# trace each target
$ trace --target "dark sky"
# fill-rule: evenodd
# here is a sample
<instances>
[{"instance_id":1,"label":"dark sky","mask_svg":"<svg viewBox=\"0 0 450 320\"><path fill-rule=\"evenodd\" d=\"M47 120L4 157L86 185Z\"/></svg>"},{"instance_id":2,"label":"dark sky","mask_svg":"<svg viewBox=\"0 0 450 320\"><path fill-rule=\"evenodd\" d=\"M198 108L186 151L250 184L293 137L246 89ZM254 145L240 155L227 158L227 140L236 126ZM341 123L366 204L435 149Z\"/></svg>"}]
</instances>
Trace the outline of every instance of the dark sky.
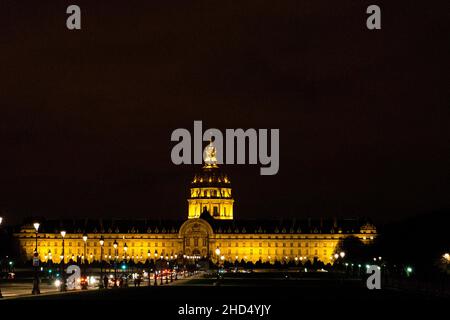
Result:
<instances>
[{"instance_id":1,"label":"dark sky","mask_svg":"<svg viewBox=\"0 0 450 320\"><path fill-rule=\"evenodd\" d=\"M259 166L226 166L235 190L236 218L275 217L368 216L377 221L388 221L450 206L449 61L449 2L426 2L396 1L395 5L380 1L188 1L23 1L2 0L0 8L0 208L11 222L30 215L53 217L162 217L184 219L187 215L187 186L196 168L173 165L170 160L170 133L178 127L192 129L194 120L202 120L206 128L280 128L280 170L277 176L259 176ZM374 2L382 8L382 31L370 31L365 28L366 7ZM65 28L66 6L76 3L82 8L82 31L70 31Z\"/></svg>"}]
</instances>

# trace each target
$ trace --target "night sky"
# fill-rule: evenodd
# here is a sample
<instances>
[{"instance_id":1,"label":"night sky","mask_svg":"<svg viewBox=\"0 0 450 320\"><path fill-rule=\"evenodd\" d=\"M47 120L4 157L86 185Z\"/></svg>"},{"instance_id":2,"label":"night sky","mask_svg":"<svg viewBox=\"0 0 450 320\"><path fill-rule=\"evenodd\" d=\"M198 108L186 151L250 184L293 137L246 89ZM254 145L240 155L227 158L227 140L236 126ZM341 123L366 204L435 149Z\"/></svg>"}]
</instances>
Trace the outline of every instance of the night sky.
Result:
<instances>
[{"instance_id":1,"label":"night sky","mask_svg":"<svg viewBox=\"0 0 450 320\"><path fill-rule=\"evenodd\" d=\"M377 221L390 221L450 206L449 13L448 2L433 2L432 7L424 2L396 1L395 5L380 1L188 1L23 1L3 0L0 6L0 209L10 222L19 222L26 216L35 215L53 218L86 217L187 218L187 185L198 167L172 165L170 133L177 128L193 129L193 120L202 120L205 128L280 128L280 172L274 176L259 176L259 165L225 166L234 188L236 218L364 216ZM82 31L66 30L66 6L77 3L82 9ZM366 7L371 4L379 4L382 11L382 31L366 30Z\"/></svg>"}]
</instances>

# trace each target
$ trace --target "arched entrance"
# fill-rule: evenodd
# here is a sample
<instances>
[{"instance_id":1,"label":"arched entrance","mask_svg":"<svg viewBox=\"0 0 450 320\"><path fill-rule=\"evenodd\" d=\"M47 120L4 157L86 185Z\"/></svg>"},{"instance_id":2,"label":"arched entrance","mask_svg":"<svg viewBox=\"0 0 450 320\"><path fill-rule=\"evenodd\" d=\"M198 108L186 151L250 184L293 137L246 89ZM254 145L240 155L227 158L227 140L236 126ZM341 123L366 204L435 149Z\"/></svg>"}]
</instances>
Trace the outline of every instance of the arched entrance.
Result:
<instances>
[{"instance_id":1,"label":"arched entrance","mask_svg":"<svg viewBox=\"0 0 450 320\"><path fill-rule=\"evenodd\" d=\"M183 239L183 254L190 257L196 259L210 256L209 255L210 249L210 238L213 232L211 227L208 222L202 219L190 219L181 226L179 233L179 237Z\"/></svg>"}]
</instances>

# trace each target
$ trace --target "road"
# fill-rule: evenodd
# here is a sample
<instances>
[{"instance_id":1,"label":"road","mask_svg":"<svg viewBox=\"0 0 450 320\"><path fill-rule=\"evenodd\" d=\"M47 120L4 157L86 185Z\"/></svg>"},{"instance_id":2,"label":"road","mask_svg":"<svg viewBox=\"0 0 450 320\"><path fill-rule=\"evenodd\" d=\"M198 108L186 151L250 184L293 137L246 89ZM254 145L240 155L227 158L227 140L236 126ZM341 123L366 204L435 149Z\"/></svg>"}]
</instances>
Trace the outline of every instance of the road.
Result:
<instances>
[{"instance_id":1,"label":"road","mask_svg":"<svg viewBox=\"0 0 450 320\"><path fill-rule=\"evenodd\" d=\"M342 309L351 316L359 307L366 313L383 315L386 310L398 310L398 314L404 315L405 310L416 310L424 306L428 309L441 305L448 306L448 297L435 297L416 292L408 292L385 287L380 290L369 290L361 279L345 279L331 275L314 274L304 275L287 275L281 272L269 274L228 274L219 280L214 276L206 277L202 274L172 282L149 286L147 282L139 287L135 287L101 290L96 289L85 291L80 290L64 293L60 293L47 285L43 285L42 292L49 292L38 296L30 296L32 285L3 285L4 291L10 298L0 299L0 309L21 310L23 305L30 305L30 307L67 310L77 310L81 306L92 314L96 313L102 318L116 318L120 315L129 316L132 310L139 314L151 315L162 314L164 319L207 319L179 317L177 312L183 307L190 306L209 307L215 310L222 310L224 306L253 305L271 306L271 313L266 319L277 319L288 318L295 314L330 315ZM212 318L235 319L232 317L216 317ZM243 320L252 318L247 315Z\"/></svg>"},{"instance_id":2,"label":"road","mask_svg":"<svg viewBox=\"0 0 450 320\"><path fill-rule=\"evenodd\" d=\"M18 280L13 280L0 282L0 287L2 294L4 300L18 298L25 298L38 297L31 294L33 286L32 279L22 279ZM45 280L43 280L40 285L40 296L48 298L51 295L57 295L72 294L78 292L84 292L87 290L74 289L76 290L69 290L65 293L60 293L59 288ZM170 282L169 278L163 278L163 286L185 285L188 281L199 279L200 275L185 277L181 277L176 281ZM87 291L98 291L98 286L89 286ZM142 287L149 287L148 280L144 280L141 284ZM154 286L154 279L152 275L151 282L151 286ZM134 283L130 283L128 287L134 287ZM161 286L160 280L157 281L157 286Z\"/></svg>"}]
</instances>

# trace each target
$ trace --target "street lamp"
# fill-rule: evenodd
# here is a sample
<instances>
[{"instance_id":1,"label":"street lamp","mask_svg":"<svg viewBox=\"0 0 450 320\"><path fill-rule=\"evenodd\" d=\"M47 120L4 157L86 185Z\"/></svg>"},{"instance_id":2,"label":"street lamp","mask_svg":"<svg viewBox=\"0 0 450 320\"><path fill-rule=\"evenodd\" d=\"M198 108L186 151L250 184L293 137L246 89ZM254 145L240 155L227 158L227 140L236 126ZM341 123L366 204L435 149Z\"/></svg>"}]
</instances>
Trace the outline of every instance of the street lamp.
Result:
<instances>
[{"instance_id":1,"label":"street lamp","mask_svg":"<svg viewBox=\"0 0 450 320\"><path fill-rule=\"evenodd\" d=\"M221 252L219 247L218 246L215 250L215 252L217 260L217 278L219 278L219 270L220 256Z\"/></svg>"},{"instance_id":2,"label":"street lamp","mask_svg":"<svg viewBox=\"0 0 450 320\"><path fill-rule=\"evenodd\" d=\"M345 256L345 252L340 252L340 254L339 254L341 258L344 258Z\"/></svg>"},{"instance_id":3,"label":"street lamp","mask_svg":"<svg viewBox=\"0 0 450 320\"><path fill-rule=\"evenodd\" d=\"M116 240L115 240L113 244L115 256L114 263L114 288L117 288L117 261L118 251L117 253L118 244Z\"/></svg>"},{"instance_id":4,"label":"street lamp","mask_svg":"<svg viewBox=\"0 0 450 320\"><path fill-rule=\"evenodd\" d=\"M126 243L124 243L124 254L125 260L127 257L127 253L128 247Z\"/></svg>"},{"instance_id":5,"label":"street lamp","mask_svg":"<svg viewBox=\"0 0 450 320\"><path fill-rule=\"evenodd\" d=\"M129 255L128 257L127 254L128 247L126 243L124 243L124 263L126 264L129 259ZM125 285L126 287L128 282L128 278L126 275L125 280ZM125 269L122 268L123 272L123 274L125 273Z\"/></svg>"},{"instance_id":6,"label":"street lamp","mask_svg":"<svg viewBox=\"0 0 450 320\"><path fill-rule=\"evenodd\" d=\"M62 249L61 262L61 266L62 282L59 290L63 292L67 290L66 285L66 276L64 268L65 261L64 260L65 251L64 250L64 242L66 234L66 231L62 230L60 233L62 237Z\"/></svg>"},{"instance_id":7,"label":"street lamp","mask_svg":"<svg viewBox=\"0 0 450 320\"><path fill-rule=\"evenodd\" d=\"M86 253L86 249L87 241L88 237L86 233L84 233L82 237L84 244L84 259L83 263L86 264L86 257L87 257Z\"/></svg>"},{"instance_id":8,"label":"street lamp","mask_svg":"<svg viewBox=\"0 0 450 320\"><path fill-rule=\"evenodd\" d=\"M101 249L100 260L100 281L99 288L102 289L104 288L103 279L103 254L104 240L103 236L101 236L99 241Z\"/></svg>"},{"instance_id":9,"label":"street lamp","mask_svg":"<svg viewBox=\"0 0 450 320\"><path fill-rule=\"evenodd\" d=\"M217 264L219 264L220 253L221 253L220 249L218 246L215 250L215 252L217 260Z\"/></svg>"},{"instance_id":10,"label":"street lamp","mask_svg":"<svg viewBox=\"0 0 450 320\"><path fill-rule=\"evenodd\" d=\"M87 241L88 237L86 233L84 233L82 237L84 244L84 257L83 266L84 276L86 276L86 259L87 255L86 251ZM85 290L87 289L87 281L83 281L82 289Z\"/></svg>"},{"instance_id":11,"label":"street lamp","mask_svg":"<svg viewBox=\"0 0 450 320\"><path fill-rule=\"evenodd\" d=\"M154 260L154 286L157 286L157 278L156 265L156 261L158 254L158 252L155 248L154 257L155 257Z\"/></svg>"},{"instance_id":12,"label":"street lamp","mask_svg":"<svg viewBox=\"0 0 450 320\"><path fill-rule=\"evenodd\" d=\"M35 229L35 248L33 261L34 273L34 277L32 293L33 295L37 295L40 294L39 281L39 264L38 243L38 233L40 225L37 221L33 225Z\"/></svg>"},{"instance_id":13,"label":"street lamp","mask_svg":"<svg viewBox=\"0 0 450 320\"><path fill-rule=\"evenodd\" d=\"M151 284L151 265L150 261L151 253L149 248L147 253L148 267L148 286L152 285Z\"/></svg>"}]
</instances>

